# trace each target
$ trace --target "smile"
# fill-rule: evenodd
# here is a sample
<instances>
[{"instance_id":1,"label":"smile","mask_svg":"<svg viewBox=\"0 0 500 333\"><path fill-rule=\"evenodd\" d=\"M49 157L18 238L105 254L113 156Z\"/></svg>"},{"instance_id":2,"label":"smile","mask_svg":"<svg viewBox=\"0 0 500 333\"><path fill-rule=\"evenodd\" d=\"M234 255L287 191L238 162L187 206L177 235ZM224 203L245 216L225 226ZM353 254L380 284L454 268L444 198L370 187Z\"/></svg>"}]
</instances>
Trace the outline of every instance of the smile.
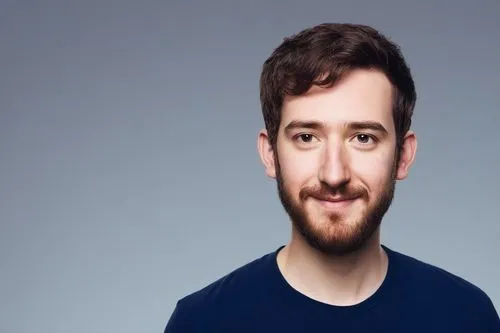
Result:
<instances>
[{"instance_id":1,"label":"smile","mask_svg":"<svg viewBox=\"0 0 500 333\"><path fill-rule=\"evenodd\" d=\"M350 205L360 198L357 197L355 198L347 198L329 199L325 200L316 198L313 198L324 207L328 209L337 209L346 207Z\"/></svg>"}]
</instances>

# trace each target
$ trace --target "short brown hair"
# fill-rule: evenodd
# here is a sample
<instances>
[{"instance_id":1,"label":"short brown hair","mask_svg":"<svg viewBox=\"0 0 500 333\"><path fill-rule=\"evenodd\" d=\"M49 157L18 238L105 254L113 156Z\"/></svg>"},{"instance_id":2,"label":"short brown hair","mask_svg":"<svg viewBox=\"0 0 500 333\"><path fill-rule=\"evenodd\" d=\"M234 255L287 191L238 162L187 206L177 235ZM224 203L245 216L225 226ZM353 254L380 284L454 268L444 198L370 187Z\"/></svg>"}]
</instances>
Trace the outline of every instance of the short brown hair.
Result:
<instances>
[{"instance_id":1,"label":"short brown hair","mask_svg":"<svg viewBox=\"0 0 500 333\"><path fill-rule=\"evenodd\" d=\"M365 25L341 23L325 23L304 30L284 40L264 63L260 80L260 95L262 111L270 143L275 148L281 117L281 110L284 98L288 95L294 96L304 94L314 85L331 87L344 75L354 69L375 69L383 71L395 88L393 112L397 141L398 153L401 146L404 136L411 126L411 119L417 96L413 79L410 70L401 53L399 47L373 28Z\"/></svg>"}]
</instances>

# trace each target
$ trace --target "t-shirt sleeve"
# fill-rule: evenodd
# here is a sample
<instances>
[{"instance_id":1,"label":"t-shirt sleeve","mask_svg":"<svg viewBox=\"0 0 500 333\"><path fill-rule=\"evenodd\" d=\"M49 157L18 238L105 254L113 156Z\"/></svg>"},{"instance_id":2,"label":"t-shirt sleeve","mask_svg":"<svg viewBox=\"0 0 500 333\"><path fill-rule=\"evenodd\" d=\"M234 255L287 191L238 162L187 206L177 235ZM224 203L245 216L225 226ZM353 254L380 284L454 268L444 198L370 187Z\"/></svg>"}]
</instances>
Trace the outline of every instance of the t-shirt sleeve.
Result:
<instances>
[{"instance_id":1,"label":"t-shirt sleeve","mask_svg":"<svg viewBox=\"0 0 500 333\"><path fill-rule=\"evenodd\" d=\"M500 319L499 315L494 306L490 298L488 298L488 315L487 320L488 324L488 328L487 332L490 333L500 333Z\"/></svg>"},{"instance_id":2,"label":"t-shirt sleeve","mask_svg":"<svg viewBox=\"0 0 500 333\"><path fill-rule=\"evenodd\" d=\"M178 301L170 318L167 323L164 333L188 333L189 331L187 326L186 309L181 305L180 301Z\"/></svg>"}]
</instances>

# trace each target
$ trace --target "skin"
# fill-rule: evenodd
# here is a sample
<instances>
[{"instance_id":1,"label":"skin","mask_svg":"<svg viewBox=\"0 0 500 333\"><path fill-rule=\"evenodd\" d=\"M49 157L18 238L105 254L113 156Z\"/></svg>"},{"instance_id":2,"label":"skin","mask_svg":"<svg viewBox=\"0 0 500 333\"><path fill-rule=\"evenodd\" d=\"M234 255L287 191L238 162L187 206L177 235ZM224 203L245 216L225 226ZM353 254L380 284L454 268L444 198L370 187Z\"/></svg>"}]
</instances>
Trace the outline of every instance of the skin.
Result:
<instances>
[{"instance_id":1,"label":"skin","mask_svg":"<svg viewBox=\"0 0 500 333\"><path fill-rule=\"evenodd\" d=\"M362 302L376 291L385 277L388 265L387 255L380 245L380 222L391 201L395 182L406 178L415 157L417 144L415 134L410 131L405 134L402 151L396 161L396 134L392 114L393 87L385 75L378 70L353 70L332 88L312 87L305 95L285 97L275 151L269 142L266 130L259 132L258 149L267 175L277 180L281 199L292 221L292 233L290 241L278 255L278 266L286 281L294 288L309 298L332 305L352 305Z\"/></svg>"}]
</instances>

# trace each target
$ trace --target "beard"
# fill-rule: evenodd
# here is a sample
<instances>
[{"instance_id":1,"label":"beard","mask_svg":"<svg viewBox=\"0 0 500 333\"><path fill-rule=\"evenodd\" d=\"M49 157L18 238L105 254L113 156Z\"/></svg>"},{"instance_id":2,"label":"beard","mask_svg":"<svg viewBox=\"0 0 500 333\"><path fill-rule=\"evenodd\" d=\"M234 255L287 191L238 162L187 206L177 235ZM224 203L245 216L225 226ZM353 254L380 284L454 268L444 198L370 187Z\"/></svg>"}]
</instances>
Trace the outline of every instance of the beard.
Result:
<instances>
[{"instance_id":1,"label":"beard","mask_svg":"<svg viewBox=\"0 0 500 333\"><path fill-rule=\"evenodd\" d=\"M395 164L389 178L385 180L382 190L369 204L369 195L365 188L347 183L335 188L329 186L325 184L302 188L299 193L299 202L294 200L283 179L278 161L276 161L276 176L279 198L294 227L311 247L326 255L344 255L355 252L363 247L378 229L393 200L395 190L397 165ZM305 209L306 199L325 199L336 194L348 198L358 198L350 205L356 205L358 200L365 202L365 208L361 211L354 211L353 207L348 207L349 213L342 214L335 212L329 212L327 216L323 215L317 219L326 220L326 224L320 225L325 221L313 221ZM348 222L349 218L354 220Z\"/></svg>"}]
</instances>

